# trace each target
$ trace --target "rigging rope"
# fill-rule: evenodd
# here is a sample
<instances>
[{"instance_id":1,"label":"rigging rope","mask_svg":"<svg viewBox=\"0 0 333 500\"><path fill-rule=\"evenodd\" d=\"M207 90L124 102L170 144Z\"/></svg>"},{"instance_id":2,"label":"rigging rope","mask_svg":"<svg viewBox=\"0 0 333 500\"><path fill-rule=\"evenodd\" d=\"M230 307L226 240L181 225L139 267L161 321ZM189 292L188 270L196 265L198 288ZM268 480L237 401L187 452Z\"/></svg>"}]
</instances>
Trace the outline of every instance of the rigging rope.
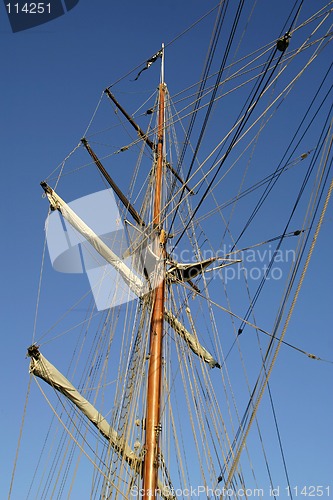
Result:
<instances>
[{"instance_id":1,"label":"rigging rope","mask_svg":"<svg viewBox=\"0 0 333 500\"><path fill-rule=\"evenodd\" d=\"M212 94L204 120L193 156L191 161L185 181L186 184L190 177L192 169L198 153L208 122L219 86L226 63L236 31L244 3L244 1L240 0L231 30L227 44L216 80ZM190 124L189 133L186 134L186 140L182 155L185 154L189 138L189 134L191 134L196 116L196 111L192 116L192 120ZM218 31L220 32L225 14L225 10L220 13L221 21L219 19L219 24ZM178 208L176 208L170 227L171 232L177 214ZM196 106L199 107L202 89L199 89L199 98L196 102ZM218 40L218 35L217 37L214 49L209 57L213 58ZM184 188L181 192L180 198L178 205L180 204L184 194ZM184 157L181 155L179 167L180 167ZM197 210L197 208L192 215L192 219L194 217ZM185 234L186 229L189 224L189 222L182 233ZM208 71L211 63L210 61L207 71ZM207 77L203 81L205 85ZM228 2L225 4L227 10ZM179 238L174 246L179 242Z\"/></svg>"},{"instance_id":2,"label":"rigging rope","mask_svg":"<svg viewBox=\"0 0 333 500\"><path fill-rule=\"evenodd\" d=\"M267 72L277 50L276 47L261 79L253 96L247 109L238 125L238 127L229 147L223 157L218 167L218 168L198 204L191 217L193 218L198 210L203 201L207 195L212 185L215 180L218 173L228 155L235 144L240 133L258 101L265 91L265 89L268 85L268 83L277 67L279 62L283 55L282 52L280 56L272 71L272 72L266 83L264 87L260 92L259 96L254 103L255 94L259 91L260 85L264 77ZM292 26L296 19L299 13L301 7L303 3L303 0L301 0L300 4L291 24L289 31L291 33ZM174 249L184 234L187 226L186 225L183 231L174 246ZM300 74L304 71L304 67L300 73ZM174 223L175 216L173 220ZM251 107L253 103L253 107Z\"/></svg>"},{"instance_id":3,"label":"rigging rope","mask_svg":"<svg viewBox=\"0 0 333 500\"><path fill-rule=\"evenodd\" d=\"M202 403L202 399L204 399L204 395L199 393L201 392L199 390L200 388L202 392L202 388L197 386L198 382L194 380L193 384L190 388L194 395L194 400L199 404L197 405L201 407ZM197 410L197 416L198 422L202 423L203 426L205 421L208 422L205 414L201 413ZM188 228L192 230L193 229L194 231L195 223L198 222L193 219L195 213L192 218L189 222L188 224ZM187 375L184 371L185 375L185 380L189 373L189 368L192 368L191 363L191 361L188 361L189 365L186 364L186 367ZM290 346L308 355L309 357L313 357L313 355L310 355L304 351L298 349L293 346ZM275 337L274 339L283 343L289 345L291 344L288 344L284 341ZM65 161L70 155L63 162L60 174L58 178L59 179L63 169L65 162ZM203 433L202 436L204 439L208 434ZM91 122L92 124L93 119L92 119L88 126L87 130L89 129ZM189 237L191 237L191 231L188 231ZM252 326L258 330L257 326L255 325L251 325ZM207 299L207 297L203 295L200 295L204 298ZM210 460L210 456L207 456L207 460ZM180 361L182 361L181 355L180 353L179 357L181 358ZM68 468L65 473L68 474ZM198 248L196 248L198 253L199 252ZM230 311L226 311L231 314L232 314ZM250 325L251 323L248 322L246 323ZM266 332L263 332L269 335L271 335ZM36 311L36 318L37 316L37 309ZM224 362L227 361L225 357ZM216 100L215 98L213 102L217 101ZM212 432L211 431L209 427L209 432ZM44 252L43 254L43 260L44 258ZM84 320L86 321L90 321L90 319L88 320ZM314 357L314 359L319 359L315 357ZM33 330L35 331L36 326ZM267 372L266 374L265 373L267 379ZM129 381L132 383L132 380ZM241 477L241 474L238 475ZM38 291L38 295L39 297L39 293ZM199 379L199 383L200 385L200 381ZM44 249L45 251L45 246ZM206 287L205 290L206 292ZM197 375L198 377L198 372ZM232 481L234 480L233 478Z\"/></svg>"},{"instance_id":4,"label":"rigging rope","mask_svg":"<svg viewBox=\"0 0 333 500\"><path fill-rule=\"evenodd\" d=\"M210 298L204 295L200 292L196 292L196 295L201 297L216 307L222 310L231 316L240 320L245 324L266 335L278 342L280 342L289 347L305 355L311 359L328 363L333 364L333 360L324 359L314 354L308 352L292 344L285 341L273 334L262 328L258 327L258 325L251 322L240 316L229 309L225 308L220 304L214 301ZM222 368L231 352L234 346L237 341L237 336L229 349L227 355L223 358L223 362L221 364L221 368ZM182 283L183 287L192 293L193 293L193 289L186 284Z\"/></svg>"},{"instance_id":5,"label":"rigging rope","mask_svg":"<svg viewBox=\"0 0 333 500\"><path fill-rule=\"evenodd\" d=\"M305 66L299 73L297 77L297 78L294 79L291 84L289 84L287 88L291 86L296 80L296 79L300 77L300 75L304 72L305 68ZM281 58L282 54L278 60L277 63L273 69L274 72L276 68L279 63L280 58ZM214 164L210 171L204 176L207 177L211 170L212 171L215 167L216 165ZM314 55L310 60L306 66L310 64L314 59ZM208 188L206 191L206 193L208 193L210 186L208 186ZM210 184L210 185L214 182L214 178L213 178ZM237 140L232 146L236 144L240 139ZM266 90L264 90L259 94L261 95ZM239 127L241 124L241 120L238 124ZM245 114L242 119L243 121L245 117ZM225 157L224 155L224 159L223 157L222 162L224 161ZM268 85L268 81L266 84L266 85L268 89L267 83ZM178 243L180 238L179 238L176 244ZM252 113L253 109L249 112ZM195 213L191 216L194 217ZM278 100L276 98L274 102ZM245 134L244 133L242 137L244 137ZM186 229L186 227L183 232L184 233ZM201 199L201 203L203 200L204 199ZM298 52L301 50L300 48ZM250 128L253 126L252 124ZM271 74L270 79L272 76ZM245 118L248 119L248 118L249 117ZM193 177L194 173L192 176ZM198 208L197 206L197 208L196 211Z\"/></svg>"},{"instance_id":6,"label":"rigging rope","mask_svg":"<svg viewBox=\"0 0 333 500\"><path fill-rule=\"evenodd\" d=\"M41 385L35 376L35 381L46 401L50 407L55 416L73 441L81 451L91 463L96 470L105 478L105 480L109 481L109 477L103 471L94 461L79 442L70 430L65 424L60 417L48 398L43 390ZM121 492L114 483L112 486L116 489L119 494L121 494Z\"/></svg>"},{"instance_id":7,"label":"rigging rope","mask_svg":"<svg viewBox=\"0 0 333 500\"><path fill-rule=\"evenodd\" d=\"M310 262L322 224L333 189L333 180L332 178L330 185L318 223L307 257L306 261L295 292L292 303L287 316L279 341L274 353L273 357L257 398L248 424L238 448L233 464L229 472L228 478L226 482L226 488L229 485L239 461L242 450L247 439L248 434L258 409L261 400L269 379L286 332L294 309ZM331 149L333 140L331 137L330 149ZM257 384L259 382L258 378Z\"/></svg>"},{"instance_id":8,"label":"rigging rope","mask_svg":"<svg viewBox=\"0 0 333 500\"><path fill-rule=\"evenodd\" d=\"M165 43L164 47L166 48L172 44L184 35L212 13L215 10L220 6L221 2L220 0L215 6L188 27L175 37L169 42ZM108 88L109 89L110 89L123 80L135 72L140 68L146 63L146 59L143 62L139 64L121 77L111 84Z\"/></svg>"},{"instance_id":9,"label":"rigging rope","mask_svg":"<svg viewBox=\"0 0 333 500\"><path fill-rule=\"evenodd\" d=\"M28 402L30 394L32 376L30 376L29 379L27 391L24 406L20 429L18 440L16 450L13 467L11 478L10 486L8 496L8 500L10 500L13 486L19 454L22 437L23 431L26 415Z\"/></svg>"}]
</instances>

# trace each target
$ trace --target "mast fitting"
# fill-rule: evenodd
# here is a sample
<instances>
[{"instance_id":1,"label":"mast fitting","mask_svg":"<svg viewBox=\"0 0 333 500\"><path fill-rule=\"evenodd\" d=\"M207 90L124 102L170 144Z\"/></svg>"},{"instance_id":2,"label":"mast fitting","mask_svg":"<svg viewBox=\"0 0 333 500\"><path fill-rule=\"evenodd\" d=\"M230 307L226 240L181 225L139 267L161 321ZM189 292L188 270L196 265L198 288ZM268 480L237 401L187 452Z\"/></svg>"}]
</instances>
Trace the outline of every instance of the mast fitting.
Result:
<instances>
[{"instance_id":1,"label":"mast fitting","mask_svg":"<svg viewBox=\"0 0 333 500\"><path fill-rule=\"evenodd\" d=\"M39 348L39 346L35 343L33 344L27 348L27 356L36 359L38 359L40 355Z\"/></svg>"},{"instance_id":2,"label":"mast fitting","mask_svg":"<svg viewBox=\"0 0 333 500\"><path fill-rule=\"evenodd\" d=\"M288 32L284 34L284 36L278 39L276 45L277 50L278 50L281 52L283 52L288 48L289 44L289 40L291 37L290 33Z\"/></svg>"}]
</instances>

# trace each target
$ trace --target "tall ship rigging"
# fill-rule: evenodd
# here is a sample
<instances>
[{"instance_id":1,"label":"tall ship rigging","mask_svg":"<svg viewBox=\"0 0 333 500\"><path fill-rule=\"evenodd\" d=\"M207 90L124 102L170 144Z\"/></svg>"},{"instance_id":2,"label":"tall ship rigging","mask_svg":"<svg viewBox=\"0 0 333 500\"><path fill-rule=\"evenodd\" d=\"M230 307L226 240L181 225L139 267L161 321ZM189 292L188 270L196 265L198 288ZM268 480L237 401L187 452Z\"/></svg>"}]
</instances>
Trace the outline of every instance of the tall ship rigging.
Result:
<instances>
[{"instance_id":1,"label":"tall ship rigging","mask_svg":"<svg viewBox=\"0 0 333 500\"><path fill-rule=\"evenodd\" d=\"M145 63L103 90L84 135L58 168L40 183L47 210L42 270L48 277L41 279L33 337L27 352L36 413L41 406L51 422L34 439L29 458L36 466L26 485L26 498L167 499L195 497L205 498L298 497L288 463L289 441L285 444L277 415L283 391L270 386L276 364L284 357L286 363L296 357L331 368L332 353L308 352L300 333L289 336L290 329L297 329L292 315L304 314L301 291L326 219L332 190L332 111L331 100L332 2L311 10L307 17L302 16L303 2L298 2L285 13L285 25L270 39L253 38L250 9L241 1L227 9L229 1L218 4L200 78L173 94L167 85L169 44L154 49ZM155 90L138 105L140 94L128 90L152 78L157 81L157 67L161 73ZM307 495L328 496L333 493L329 484L304 484ZM302 100L302 88L312 70L319 75L307 101ZM14 499L19 476L15 463L9 496ZM52 286L52 275L64 292ZM128 105L120 87L126 86ZM44 304L47 314L39 312Z\"/></svg>"}]
</instances>

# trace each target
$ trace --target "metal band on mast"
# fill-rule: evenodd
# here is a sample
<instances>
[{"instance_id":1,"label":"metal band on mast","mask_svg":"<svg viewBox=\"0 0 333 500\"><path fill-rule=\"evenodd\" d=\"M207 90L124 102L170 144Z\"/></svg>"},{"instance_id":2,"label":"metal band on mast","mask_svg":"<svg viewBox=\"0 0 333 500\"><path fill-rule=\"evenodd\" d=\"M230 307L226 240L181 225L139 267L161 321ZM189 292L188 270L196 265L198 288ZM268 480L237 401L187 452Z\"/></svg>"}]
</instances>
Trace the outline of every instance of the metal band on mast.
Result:
<instances>
[{"instance_id":1,"label":"metal band on mast","mask_svg":"<svg viewBox=\"0 0 333 500\"><path fill-rule=\"evenodd\" d=\"M159 456L159 445L161 428L160 417L161 384L162 364L162 347L164 312L165 280L165 243L161 226L162 190L162 180L164 157L164 119L165 97L164 70L164 46L162 45L162 56L161 79L159 90L158 139L156 152L157 160L155 174L155 191L153 217L153 224L157 232L155 240L155 253L159 257L161 266L159 270L162 274L158 284L153 292L153 306L150 330L150 346L148 376L146 422L144 467L143 472L143 500L155 499L158 480Z\"/></svg>"}]
</instances>

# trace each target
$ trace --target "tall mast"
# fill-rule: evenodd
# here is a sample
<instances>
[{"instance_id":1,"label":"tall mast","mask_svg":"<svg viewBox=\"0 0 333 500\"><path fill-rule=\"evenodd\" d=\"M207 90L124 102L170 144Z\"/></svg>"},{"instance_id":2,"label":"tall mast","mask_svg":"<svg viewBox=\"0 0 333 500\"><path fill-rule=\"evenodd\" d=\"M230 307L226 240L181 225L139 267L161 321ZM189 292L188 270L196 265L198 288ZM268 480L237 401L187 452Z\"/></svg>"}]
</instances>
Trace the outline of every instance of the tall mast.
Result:
<instances>
[{"instance_id":1,"label":"tall mast","mask_svg":"<svg viewBox=\"0 0 333 500\"><path fill-rule=\"evenodd\" d=\"M161 383L162 363L162 346L165 290L165 240L163 236L166 233L162 230L161 223L162 193L162 180L164 157L164 122L165 94L164 71L164 46L162 45L161 79L159 87L158 132L156 153L155 184L155 192L153 212L153 225L156 233L155 242L155 253L160 258L159 271L163 274L153 292L153 305L150 329L150 345L148 375L147 398L144 466L143 473L143 500L155 499L156 495L159 461L159 437L161 429L160 416Z\"/></svg>"}]
</instances>

